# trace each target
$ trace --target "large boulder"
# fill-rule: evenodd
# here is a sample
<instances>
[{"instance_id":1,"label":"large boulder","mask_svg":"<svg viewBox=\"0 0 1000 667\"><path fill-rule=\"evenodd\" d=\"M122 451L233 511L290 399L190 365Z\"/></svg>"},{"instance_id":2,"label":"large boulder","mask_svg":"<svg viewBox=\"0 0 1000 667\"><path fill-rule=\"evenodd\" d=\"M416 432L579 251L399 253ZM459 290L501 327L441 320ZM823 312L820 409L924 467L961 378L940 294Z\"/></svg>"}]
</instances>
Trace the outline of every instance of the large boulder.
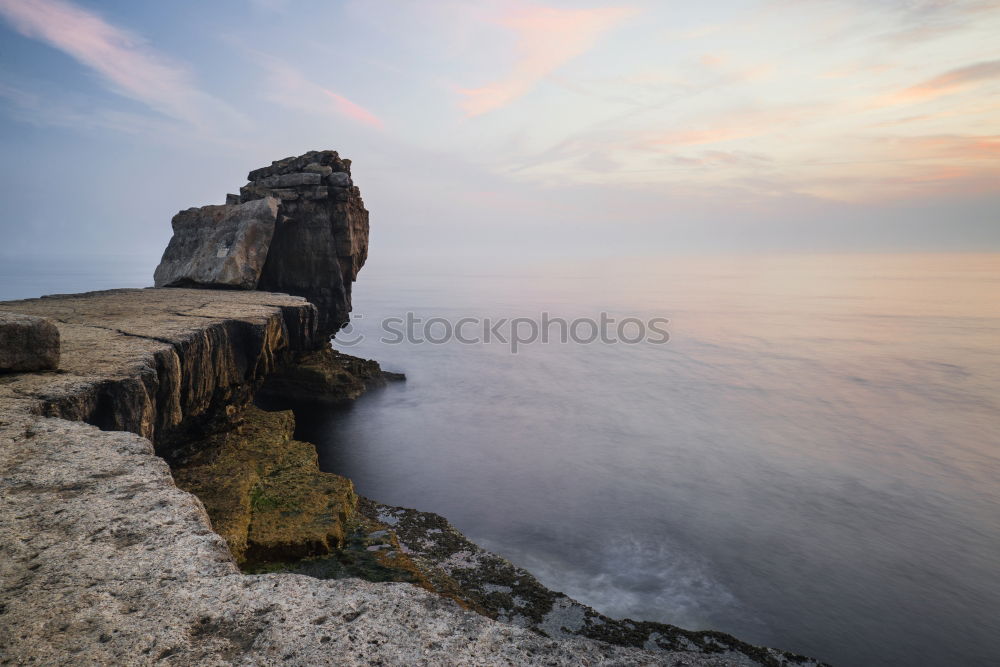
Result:
<instances>
[{"instance_id":1,"label":"large boulder","mask_svg":"<svg viewBox=\"0 0 1000 667\"><path fill-rule=\"evenodd\" d=\"M194 285L251 289L256 289L272 240L280 202L270 196L238 205L215 205L181 211L172 219L173 235L154 274L155 287Z\"/></svg>"},{"instance_id":2,"label":"large boulder","mask_svg":"<svg viewBox=\"0 0 1000 667\"><path fill-rule=\"evenodd\" d=\"M324 334L334 334L350 320L352 284L368 255L369 215L350 174L350 160L341 159L336 151L312 151L301 156L275 161L269 166L251 171L239 195L228 194L225 206L208 206L180 212L173 220L174 235L155 274L155 286L226 287L282 292L307 298L319 311L318 329Z\"/></svg>"},{"instance_id":3,"label":"large boulder","mask_svg":"<svg viewBox=\"0 0 1000 667\"><path fill-rule=\"evenodd\" d=\"M51 319L10 312L0 311L0 372L25 372L43 370L50 370L58 368L60 357L60 336L57 328Z\"/></svg>"}]
</instances>

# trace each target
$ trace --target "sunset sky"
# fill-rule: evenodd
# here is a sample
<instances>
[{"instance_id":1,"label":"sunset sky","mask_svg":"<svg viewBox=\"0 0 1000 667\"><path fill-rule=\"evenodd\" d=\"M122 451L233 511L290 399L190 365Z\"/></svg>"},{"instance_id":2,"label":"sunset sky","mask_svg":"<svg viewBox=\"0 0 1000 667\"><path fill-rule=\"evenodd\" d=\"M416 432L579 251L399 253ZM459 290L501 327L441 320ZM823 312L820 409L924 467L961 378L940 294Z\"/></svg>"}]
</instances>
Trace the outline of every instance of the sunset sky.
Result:
<instances>
[{"instance_id":1,"label":"sunset sky","mask_svg":"<svg viewBox=\"0 0 1000 667\"><path fill-rule=\"evenodd\" d=\"M372 253L559 258L713 250L1000 250L1000 2L925 0L829 0L692 2L452 2L257 0L252 2L0 0L0 120L4 254L137 254L155 261L170 235L169 220L179 209L221 201L245 182L246 171L310 149L335 149L354 161L354 175L373 217Z\"/></svg>"}]
</instances>

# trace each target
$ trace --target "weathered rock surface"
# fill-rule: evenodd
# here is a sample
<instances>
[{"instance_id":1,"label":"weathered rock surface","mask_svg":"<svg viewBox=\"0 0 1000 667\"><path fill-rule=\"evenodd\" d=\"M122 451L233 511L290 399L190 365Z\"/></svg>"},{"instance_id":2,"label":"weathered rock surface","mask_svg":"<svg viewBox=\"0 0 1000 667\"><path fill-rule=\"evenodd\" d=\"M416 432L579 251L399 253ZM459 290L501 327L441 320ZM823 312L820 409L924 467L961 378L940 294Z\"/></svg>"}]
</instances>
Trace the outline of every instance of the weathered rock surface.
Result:
<instances>
[{"instance_id":1,"label":"weathered rock surface","mask_svg":"<svg viewBox=\"0 0 1000 667\"><path fill-rule=\"evenodd\" d=\"M389 506L362 497L358 505L358 513L396 535L401 550L431 582L446 582L456 599L493 618L537 631L551 638L585 637L618 645L674 652L692 651L723 656L733 665L749 664L818 666L823 663L775 649L748 644L722 632L686 630L669 624L607 617L561 593L546 588L533 575L496 554L483 549L469 540L440 515L406 508Z\"/></svg>"},{"instance_id":2,"label":"weathered rock surface","mask_svg":"<svg viewBox=\"0 0 1000 667\"><path fill-rule=\"evenodd\" d=\"M316 308L299 297L255 292L182 289L126 289L0 303L0 308L51 318L57 325L63 341L59 375L22 374L0 379L0 401L25 403L36 413L90 423L107 430L129 430L156 442L157 452L171 460L181 457L190 433L211 431L214 423L248 404L256 387L288 355L317 345Z\"/></svg>"},{"instance_id":3,"label":"weathered rock surface","mask_svg":"<svg viewBox=\"0 0 1000 667\"><path fill-rule=\"evenodd\" d=\"M0 373L51 370L58 368L60 357L60 342L59 331L52 321L41 317L5 311L0 311Z\"/></svg>"},{"instance_id":4,"label":"weathered rock surface","mask_svg":"<svg viewBox=\"0 0 1000 667\"><path fill-rule=\"evenodd\" d=\"M258 396L277 406L285 407L302 403L335 404L353 400L369 389L385 385L389 381L405 380L404 374L383 371L376 361L362 359L341 353L329 347L298 354L293 362L269 376L259 391Z\"/></svg>"},{"instance_id":5,"label":"weathered rock surface","mask_svg":"<svg viewBox=\"0 0 1000 667\"><path fill-rule=\"evenodd\" d=\"M301 156L275 161L271 166L251 171L238 197L227 194L226 205L187 209L173 218L174 235L155 274L155 286L228 287L282 292L305 297L319 309L318 328L325 337L337 331L348 322L351 309L351 287L368 255L369 215L350 174L350 160L341 159L335 151L313 151Z\"/></svg>"},{"instance_id":6,"label":"weathered rock surface","mask_svg":"<svg viewBox=\"0 0 1000 667\"><path fill-rule=\"evenodd\" d=\"M301 156L273 162L271 166L251 171L248 176L249 183L240 189L241 201L250 201L271 195L281 197L281 214L258 288L303 296L316 305L320 313L319 328L324 333L334 333L349 321L352 285L367 258L369 233L369 215L350 174L350 160L341 159L335 151L312 151Z\"/></svg>"},{"instance_id":7,"label":"weathered rock surface","mask_svg":"<svg viewBox=\"0 0 1000 667\"><path fill-rule=\"evenodd\" d=\"M173 235L154 274L156 287L194 285L256 289L273 236L279 203L277 199L267 197L262 199L232 206L208 206L180 211L172 220Z\"/></svg>"},{"instance_id":8,"label":"weathered rock surface","mask_svg":"<svg viewBox=\"0 0 1000 667\"><path fill-rule=\"evenodd\" d=\"M582 640L559 642L460 609L455 603L408 584L376 584L354 579L325 581L293 574L246 576L238 571L222 538L212 531L199 500L174 486L167 464L154 455L150 441L127 432L103 432L90 425L10 412L4 402L0 419L0 638L0 661L13 664L342 665L393 664L420 665L473 664L682 664L683 655L659 655ZM697 656L686 664L724 665Z\"/></svg>"}]
</instances>

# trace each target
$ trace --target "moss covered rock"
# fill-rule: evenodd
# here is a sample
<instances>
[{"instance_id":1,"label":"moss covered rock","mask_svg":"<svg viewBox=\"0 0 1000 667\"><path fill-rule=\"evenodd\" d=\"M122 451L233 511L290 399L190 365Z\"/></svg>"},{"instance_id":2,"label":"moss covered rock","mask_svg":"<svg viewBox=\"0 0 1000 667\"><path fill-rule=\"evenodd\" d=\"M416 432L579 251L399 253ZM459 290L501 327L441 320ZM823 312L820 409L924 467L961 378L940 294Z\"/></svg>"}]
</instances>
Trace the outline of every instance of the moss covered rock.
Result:
<instances>
[{"instance_id":1,"label":"moss covered rock","mask_svg":"<svg viewBox=\"0 0 1000 667\"><path fill-rule=\"evenodd\" d=\"M290 411L268 412L252 406L242 412L236 426L229 431L211 435L198 444L197 453L186 465L173 470L178 486L198 496L206 508L215 530L225 539L237 561L242 564L260 562L289 560L329 554L340 546L345 537L345 527L354 515L357 499L350 479L320 471L314 445L292 439L295 419Z\"/></svg>"}]
</instances>

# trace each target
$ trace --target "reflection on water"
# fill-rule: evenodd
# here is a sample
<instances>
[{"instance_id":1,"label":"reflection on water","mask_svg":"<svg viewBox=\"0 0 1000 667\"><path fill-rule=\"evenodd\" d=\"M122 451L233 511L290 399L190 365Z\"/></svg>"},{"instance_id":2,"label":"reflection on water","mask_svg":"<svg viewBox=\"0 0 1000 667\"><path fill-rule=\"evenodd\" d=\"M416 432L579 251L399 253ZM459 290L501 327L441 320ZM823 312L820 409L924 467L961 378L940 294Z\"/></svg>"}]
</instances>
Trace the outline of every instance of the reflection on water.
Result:
<instances>
[{"instance_id":1,"label":"reflection on water","mask_svg":"<svg viewBox=\"0 0 1000 667\"><path fill-rule=\"evenodd\" d=\"M751 640L819 656L840 665L987 664L1000 653L1000 636L994 624L1000 609L1000 305L1000 258L996 254L672 259L434 275L372 263L354 293L365 341L347 350L408 373L409 381L363 397L351 410L304 416L302 427L319 440L323 467L354 477L360 491L382 501L442 513L475 540L533 570L546 583L610 614L720 629ZM379 320L409 311L428 316L594 316L603 309L616 316L670 317L672 342L665 346L535 344L512 356L505 345L380 345Z\"/></svg>"}]
</instances>

